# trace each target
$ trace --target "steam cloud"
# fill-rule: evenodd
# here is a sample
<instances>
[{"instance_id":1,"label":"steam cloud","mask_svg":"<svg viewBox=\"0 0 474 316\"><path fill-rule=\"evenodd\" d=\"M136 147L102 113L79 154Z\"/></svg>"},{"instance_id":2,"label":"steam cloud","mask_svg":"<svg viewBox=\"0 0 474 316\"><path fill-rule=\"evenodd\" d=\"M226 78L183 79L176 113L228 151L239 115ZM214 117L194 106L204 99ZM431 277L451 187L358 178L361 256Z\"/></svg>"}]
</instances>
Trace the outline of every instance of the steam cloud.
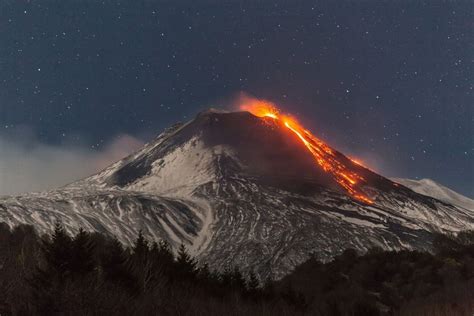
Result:
<instances>
[{"instance_id":1,"label":"steam cloud","mask_svg":"<svg viewBox=\"0 0 474 316\"><path fill-rule=\"evenodd\" d=\"M85 146L74 146L70 145L58 146L52 146L39 142L32 137L12 137L0 135L0 195L7 195L55 188L85 177L98 171L143 146L143 142L136 138L129 135L121 135L98 151Z\"/></svg>"}]
</instances>

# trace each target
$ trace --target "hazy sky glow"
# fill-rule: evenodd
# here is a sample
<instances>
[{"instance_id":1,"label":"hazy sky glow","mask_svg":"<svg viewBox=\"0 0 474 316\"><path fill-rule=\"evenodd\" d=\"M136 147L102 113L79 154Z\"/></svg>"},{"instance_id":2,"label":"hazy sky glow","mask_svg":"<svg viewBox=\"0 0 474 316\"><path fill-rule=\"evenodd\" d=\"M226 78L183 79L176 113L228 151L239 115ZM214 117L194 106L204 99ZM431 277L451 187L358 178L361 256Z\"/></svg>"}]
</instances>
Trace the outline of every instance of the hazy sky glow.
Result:
<instances>
[{"instance_id":1,"label":"hazy sky glow","mask_svg":"<svg viewBox=\"0 0 474 316\"><path fill-rule=\"evenodd\" d=\"M32 1L1 1L0 9L0 194L54 186L73 177L81 177L107 162L145 142L174 122L188 120L203 108L225 106L237 94L243 91L259 98L269 99L296 116L317 135L342 151L366 161L369 166L388 176L416 178L431 178L465 194L474 196L473 52L472 3L468 1L342 1L338 2L280 1L222 1L212 0L190 1ZM54 170L56 164L63 174L71 167L78 166L65 177L39 171ZM130 143L116 143L118 135L129 135ZM17 137L18 131L29 130L29 137ZM108 152L118 144L124 146L112 155ZM17 158L24 155L27 161L20 165Z\"/></svg>"}]
</instances>

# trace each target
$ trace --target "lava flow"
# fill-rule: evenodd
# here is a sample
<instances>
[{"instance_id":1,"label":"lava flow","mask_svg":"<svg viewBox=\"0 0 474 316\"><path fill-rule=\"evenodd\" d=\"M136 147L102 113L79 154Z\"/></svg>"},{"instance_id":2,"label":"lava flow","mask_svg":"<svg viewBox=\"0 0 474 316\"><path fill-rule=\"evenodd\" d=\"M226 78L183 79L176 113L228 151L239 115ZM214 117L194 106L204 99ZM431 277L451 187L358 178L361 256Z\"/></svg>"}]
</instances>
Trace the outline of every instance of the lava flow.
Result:
<instances>
[{"instance_id":1,"label":"lava flow","mask_svg":"<svg viewBox=\"0 0 474 316\"><path fill-rule=\"evenodd\" d=\"M365 180L362 176L350 170L345 164L338 160L333 150L321 140L302 127L297 121L290 116L281 114L279 110L271 103L267 101L252 99L247 101L240 106L241 110L248 111L258 117L268 117L278 121L296 135L306 147L312 155L319 166L326 172L332 174L334 180L350 194L354 198L362 202L369 204L374 204L373 200L368 197L357 185Z\"/></svg>"}]
</instances>

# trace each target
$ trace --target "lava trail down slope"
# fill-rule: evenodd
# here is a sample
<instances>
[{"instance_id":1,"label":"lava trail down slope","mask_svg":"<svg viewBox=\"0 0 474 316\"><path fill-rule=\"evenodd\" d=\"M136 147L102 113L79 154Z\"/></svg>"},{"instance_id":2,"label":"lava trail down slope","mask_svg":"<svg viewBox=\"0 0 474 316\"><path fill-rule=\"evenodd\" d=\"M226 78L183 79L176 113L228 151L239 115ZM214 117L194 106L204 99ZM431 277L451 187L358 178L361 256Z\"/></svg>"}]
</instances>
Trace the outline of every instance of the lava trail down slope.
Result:
<instances>
[{"instance_id":1,"label":"lava trail down slope","mask_svg":"<svg viewBox=\"0 0 474 316\"><path fill-rule=\"evenodd\" d=\"M198 259L217 269L238 265L244 269L255 269L261 276L279 278L313 254L321 260L328 260L348 247L363 251L375 246L385 249L411 249L430 250L433 232L457 231L474 228L474 210L458 206L417 193L366 168L328 145L303 128L296 120L273 109L269 112L247 107L247 111L229 112L210 110L201 113L189 122L172 126L138 151L92 176L55 190L0 198L0 221L12 227L21 223L33 224L40 232L49 232L56 221L61 221L68 231L75 232L81 227L112 235L129 245L141 229L148 238L166 240L175 248L184 243Z\"/></svg>"}]
</instances>

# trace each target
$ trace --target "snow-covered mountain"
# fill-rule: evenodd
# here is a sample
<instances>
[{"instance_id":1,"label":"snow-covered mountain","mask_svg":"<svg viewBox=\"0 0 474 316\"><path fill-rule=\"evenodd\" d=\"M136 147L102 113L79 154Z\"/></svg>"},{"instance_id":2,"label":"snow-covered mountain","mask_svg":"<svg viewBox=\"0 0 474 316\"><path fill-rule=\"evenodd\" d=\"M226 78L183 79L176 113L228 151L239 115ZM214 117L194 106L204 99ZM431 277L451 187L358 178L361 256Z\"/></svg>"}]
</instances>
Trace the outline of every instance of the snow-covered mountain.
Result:
<instances>
[{"instance_id":1,"label":"snow-covered mountain","mask_svg":"<svg viewBox=\"0 0 474 316\"><path fill-rule=\"evenodd\" d=\"M405 186L420 194L426 195L451 204L457 206L470 210L474 212L474 200L473 200L454 191L430 179L425 179L417 180L397 178L393 178L392 180Z\"/></svg>"},{"instance_id":2,"label":"snow-covered mountain","mask_svg":"<svg viewBox=\"0 0 474 316\"><path fill-rule=\"evenodd\" d=\"M53 191L0 198L0 220L11 226L21 223L33 224L42 232L50 231L53 224L59 220L72 232L81 227L113 235L125 243L130 243L141 229L150 238L167 240L175 247L184 242L199 259L218 269L234 265L244 268L254 268L262 276L280 277L313 254L322 260L327 260L349 247L364 251L375 246L387 249L413 248L418 249L431 249L432 232L455 231L474 228L474 215L473 211L421 194L372 172L331 148L330 155L341 166L364 179L356 185L372 199L373 204L367 204L351 197L328 172L319 166L299 138L271 120L257 117L247 112L226 113L212 110L201 113L190 122L173 126L137 152L119 161L97 174Z\"/></svg>"}]
</instances>

